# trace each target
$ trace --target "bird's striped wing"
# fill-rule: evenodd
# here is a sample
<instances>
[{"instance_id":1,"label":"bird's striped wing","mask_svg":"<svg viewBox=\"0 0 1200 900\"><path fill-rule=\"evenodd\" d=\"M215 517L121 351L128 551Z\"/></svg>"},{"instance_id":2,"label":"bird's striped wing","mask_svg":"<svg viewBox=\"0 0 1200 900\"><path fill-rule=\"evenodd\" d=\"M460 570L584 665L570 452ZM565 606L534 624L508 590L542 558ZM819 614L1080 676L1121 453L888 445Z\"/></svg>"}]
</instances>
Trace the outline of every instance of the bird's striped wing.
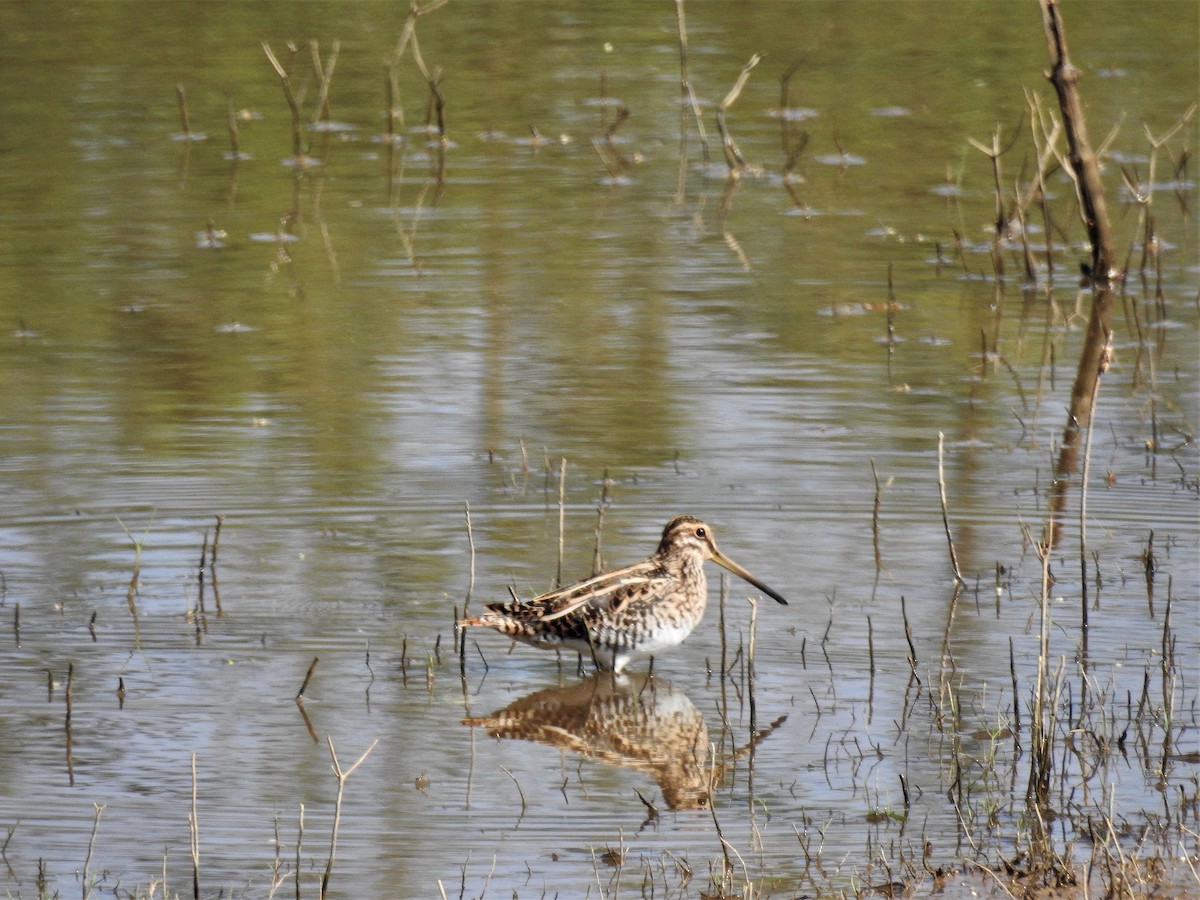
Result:
<instances>
[{"instance_id":1,"label":"bird's striped wing","mask_svg":"<svg viewBox=\"0 0 1200 900\"><path fill-rule=\"evenodd\" d=\"M569 587L545 593L521 605L524 611L531 612L536 611L537 618L544 622L550 622L570 615L586 607L607 611L618 609L634 599L661 594L670 587L671 579L659 566L644 561L632 566L598 575Z\"/></svg>"}]
</instances>

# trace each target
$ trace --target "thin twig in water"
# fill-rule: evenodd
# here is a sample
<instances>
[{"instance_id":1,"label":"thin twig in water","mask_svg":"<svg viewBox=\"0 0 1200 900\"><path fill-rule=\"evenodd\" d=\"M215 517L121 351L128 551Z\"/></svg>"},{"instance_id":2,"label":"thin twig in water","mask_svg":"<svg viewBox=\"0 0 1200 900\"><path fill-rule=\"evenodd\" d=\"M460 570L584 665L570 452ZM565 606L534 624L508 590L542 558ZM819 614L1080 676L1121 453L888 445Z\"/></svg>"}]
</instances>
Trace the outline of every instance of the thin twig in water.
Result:
<instances>
[{"instance_id":1,"label":"thin twig in water","mask_svg":"<svg viewBox=\"0 0 1200 900\"><path fill-rule=\"evenodd\" d=\"M966 586L960 571L953 539L949 525L943 463L943 446L944 436L939 430L938 437L938 482L942 516L945 532L947 538L954 577L961 585Z\"/></svg>"},{"instance_id":2,"label":"thin twig in water","mask_svg":"<svg viewBox=\"0 0 1200 900\"><path fill-rule=\"evenodd\" d=\"M305 808L303 803L300 803L298 811L298 829L295 853L295 894L296 900L300 900L301 894L300 883L301 861L301 853L303 841L304 827L304 818Z\"/></svg>"},{"instance_id":3,"label":"thin twig in water","mask_svg":"<svg viewBox=\"0 0 1200 900\"><path fill-rule=\"evenodd\" d=\"M464 617L469 615L469 606L472 596L475 582L476 568L476 550L473 535L469 500L463 504L469 548L469 582L464 602L463 613Z\"/></svg>"},{"instance_id":4,"label":"thin twig in water","mask_svg":"<svg viewBox=\"0 0 1200 900\"><path fill-rule=\"evenodd\" d=\"M65 716L65 736L66 762L68 771L69 785L74 786L72 738L72 728L73 682L73 663L69 663L65 694L66 711Z\"/></svg>"},{"instance_id":5,"label":"thin twig in water","mask_svg":"<svg viewBox=\"0 0 1200 900\"><path fill-rule=\"evenodd\" d=\"M564 456L560 461L558 533L558 561L555 588L561 587L562 583L564 555L565 505L566 474L567 462Z\"/></svg>"},{"instance_id":6,"label":"thin twig in water","mask_svg":"<svg viewBox=\"0 0 1200 900\"><path fill-rule=\"evenodd\" d=\"M200 900L200 851L198 821L197 796L196 754L192 753L191 758L191 808L189 816L190 847L193 869L193 900Z\"/></svg>"},{"instance_id":7,"label":"thin twig in water","mask_svg":"<svg viewBox=\"0 0 1200 900\"><path fill-rule=\"evenodd\" d=\"M92 892L91 878L89 871L99 826L99 820L106 805L93 803L95 812L93 826L88 845L87 855L84 862L82 876L83 900L87 900Z\"/></svg>"},{"instance_id":8,"label":"thin twig in water","mask_svg":"<svg viewBox=\"0 0 1200 900\"><path fill-rule=\"evenodd\" d=\"M869 460L874 482L874 495L872 513L872 526L873 548L876 573L881 572L882 568L880 544L879 539L879 515L881 499L881 488L873 457Z\"/></svg>"},{"instance_id":9,"label":"thin twig in water","mask_svg":"<svg viewBox=\"0 0 1200 900\"><path fill-rule=\"evenodd\" d=\"M518 780L511 770L500 764L500 769L506 773L512 780L516 786L518 791L521 803L521 817L525 814L527 807L526 799Z\"/></svg>"},{"instance_id":10,"label":"thin twig in water","mask_svg":"<svg viewBox=\"0 0 1200 900\"><path fill-rule=\"evenodd\" d=\"M135 557L131 577L127 591L127 603L133 619L135 632L135 642L140 643L140 626L136 603L136 599L140 577L140 562L142 550L150 528L153 523L153 518L148 525L140 541L133 536L119 517L116 519L127 536L133 544L135 549Z\"/></svg>"}]
</instances>

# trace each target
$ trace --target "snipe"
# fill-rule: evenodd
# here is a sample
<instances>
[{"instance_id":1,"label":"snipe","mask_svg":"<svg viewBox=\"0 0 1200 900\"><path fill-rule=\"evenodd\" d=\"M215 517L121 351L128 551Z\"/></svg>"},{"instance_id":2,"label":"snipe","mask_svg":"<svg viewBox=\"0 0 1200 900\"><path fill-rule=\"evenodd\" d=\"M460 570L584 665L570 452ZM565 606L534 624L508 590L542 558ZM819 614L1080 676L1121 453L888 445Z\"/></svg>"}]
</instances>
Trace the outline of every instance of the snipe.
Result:
<instances>
[{"instance_id":1,"label":"snipe","mask_svg":"<svg viewBox=\"0 0 1200 900\"><path fill-rule=\"evenodd\" d=\"M516 640L544 649L569 649L593 659L600 670L619 672L634 658L649 655L681 643L702 620L707 600L707 584L703 563L711 559L785 606L788 601L718 550L710 527L698 518L682 515L667 523L656 552L643 562L597 575L574 585L542 594L527 602L513 601L489 604L484 614L460 620L459 627L489 627Z\"/></svg>"}]
</instances>

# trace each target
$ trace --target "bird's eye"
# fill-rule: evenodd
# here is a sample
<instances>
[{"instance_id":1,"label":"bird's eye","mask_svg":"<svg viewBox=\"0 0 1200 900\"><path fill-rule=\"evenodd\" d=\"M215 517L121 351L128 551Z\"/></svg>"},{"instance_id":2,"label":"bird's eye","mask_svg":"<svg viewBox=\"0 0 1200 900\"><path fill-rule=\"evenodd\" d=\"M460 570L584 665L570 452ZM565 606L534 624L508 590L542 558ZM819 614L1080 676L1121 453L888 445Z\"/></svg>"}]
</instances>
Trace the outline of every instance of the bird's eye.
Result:
<instances>
[{"instance_id":1,"label":"bird's eye","mask_svg":"<svg viewBox=\"0 0 1200 900\"><path fill-rule=\"evenodd\" d=\"M706 537L706 529L702 527L696 529L696 535L699 537Z\"/></svg>"}]
</instances>

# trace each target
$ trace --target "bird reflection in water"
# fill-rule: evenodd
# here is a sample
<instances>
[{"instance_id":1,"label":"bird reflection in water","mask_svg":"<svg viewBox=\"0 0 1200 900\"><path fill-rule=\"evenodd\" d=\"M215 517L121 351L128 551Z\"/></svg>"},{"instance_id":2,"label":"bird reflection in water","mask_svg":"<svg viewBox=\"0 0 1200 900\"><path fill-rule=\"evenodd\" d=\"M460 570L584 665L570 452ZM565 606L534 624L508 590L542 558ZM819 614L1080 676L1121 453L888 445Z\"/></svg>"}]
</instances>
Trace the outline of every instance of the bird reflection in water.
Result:
<instances>
[{"instance_id":1,"label":"bird reflection in water","mask_svg":"<svg viewBox=\"0 0 1200 900\"><path fill-rule=\"evenodd\" d=\"M648 774L658 783L668 809L678 810L707 808L710 793L709 740L705 719L683 692L649 675L617 675L602 672L571 686L537 691L488 716L465 718L464 724L485 729L489 735L499 738L527 740L578 752L590 758Z\"/></svg>"}]
</instances>

